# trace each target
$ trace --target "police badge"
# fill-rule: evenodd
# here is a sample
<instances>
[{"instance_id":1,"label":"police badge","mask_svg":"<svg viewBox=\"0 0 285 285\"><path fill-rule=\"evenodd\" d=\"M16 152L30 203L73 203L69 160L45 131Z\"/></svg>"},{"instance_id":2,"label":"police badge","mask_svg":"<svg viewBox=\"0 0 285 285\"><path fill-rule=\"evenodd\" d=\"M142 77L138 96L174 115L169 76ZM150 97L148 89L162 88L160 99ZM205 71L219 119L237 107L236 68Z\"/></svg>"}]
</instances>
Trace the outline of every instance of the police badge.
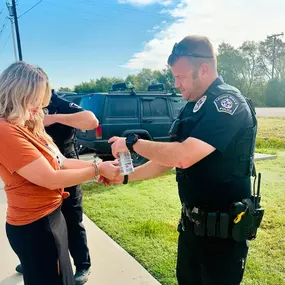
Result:
<instances>
[{"instance_id":1,"label":"police badge","mask_svg":"<svg viewBox=\"0 0 285 285\"><path fill-rule=\"evenodd\" d=\"M207 96L205 95L199 99L196 103L193 109L194 114L195 113L202 107L205 102L207 98Z\"/></svg>"}]
</instances>

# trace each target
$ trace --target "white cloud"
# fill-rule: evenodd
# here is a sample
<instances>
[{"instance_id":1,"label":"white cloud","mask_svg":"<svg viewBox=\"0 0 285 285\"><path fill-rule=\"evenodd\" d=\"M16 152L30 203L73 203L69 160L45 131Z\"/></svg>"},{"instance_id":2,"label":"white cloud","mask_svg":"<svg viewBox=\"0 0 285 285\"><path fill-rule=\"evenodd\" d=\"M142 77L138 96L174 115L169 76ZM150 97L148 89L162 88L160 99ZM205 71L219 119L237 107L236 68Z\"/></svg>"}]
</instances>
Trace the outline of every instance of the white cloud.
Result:
<instances>
[{"instance_id":1,"label":"white cloud","mask_svg":"<svg viewBox=\"0 0 285 285\"><path fill-rule=\"evenodd\" d=\"M153 29L146 31L149 32L155 32L160 29L160 26L156 25L152 28Z\"/></svg>"},{"instance_id":2,"label":"white cloud","mask_svg":"<svg viewBox=\"0 0 285 285\"><path fill-rule=\"evenodd\" d=\"M168 13L173 19L172 24L164 26L163 30L158 31L150 41L144 44L144 48L133 55L124 66L130 69L139 69L146 68L159 69L164 68L174 43L179 41L187 35L192 34L196 34L208 36L216 49L223 40L237 47L245 40L253 40L257 41L265 39L267 35L275 33L285 32L285 19L284 15L285 9L285 0L250 0L252 1L244 0L237 1L219 0L214 1L204 0L180 0L171 10L163 8L162 13ZM162 1L148 1L130 0L127 2L164 2Z\"/></svg>"},{"instance_id":3,"label":"white cloud","mask_svg":"<svg viewBox=\"0 0 285 285\"><path fill-rule=\"evenodd\" d=\"M119 3L124 4L130 4L140 6L144 6L157 3L163 5L163 6L167 6L171 4L172 2L172 0L119 0Z\"/></svg>"}]
</instances>

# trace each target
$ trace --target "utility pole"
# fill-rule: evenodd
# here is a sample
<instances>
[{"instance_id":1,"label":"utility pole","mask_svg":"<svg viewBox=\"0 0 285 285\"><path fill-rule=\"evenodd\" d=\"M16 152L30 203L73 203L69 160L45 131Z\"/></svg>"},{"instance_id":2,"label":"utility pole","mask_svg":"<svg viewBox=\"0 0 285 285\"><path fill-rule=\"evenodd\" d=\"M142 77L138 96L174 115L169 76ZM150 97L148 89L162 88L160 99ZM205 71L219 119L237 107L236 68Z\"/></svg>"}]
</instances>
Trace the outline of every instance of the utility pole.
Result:
<instances>
[{"instance_id":1,"label":"utility pole","mask_svg":"<svg viewBox=\"0 0 285 285\"><path fill-rule=\"evenodd\" d=\"M275 65L276 49L276 41L277 37L285 35L282 33L278 34L275 34L271 36L267 37L269 38L273 38L273 52L272 67L272 79L274 79L274 73Z\"/></svg>"},{"instance_id":2,"label":"utility pole","mask_svg":"<svg viewBox=\"0 0 285 285\"><path fill-rule=\"evenodd\" d=\"M14 54L16 62L18 60L17 55L17 50L16 46L15 33L14 27L13 14L14 16L12 7L8 2L6 3L9 13L9 17L10 15L9 19L11 23L11 27L13 42Z\"/></svg>"},{"instance_id":3,"label":"utility pole","mask_svg":"<svg viewBox=\"0 0 285 285\"><path fill-rule=\"evenodd\" d=\"M22 55L21 43L19 29L17 13L15 0L12 0L12 7L7 1L7 5L9 12L11 22L13 39L14 41L14 50L15 48L15 35L14 31L17 31L16 32L17 43L19 60L21 61L23 60ZM14 29L15 26L15 30Z\"/></svg>"},{"instance_id":4,"label":"utility pole","mask_svg":"<svg viewBox=\"0 0 285 285\"><path fill-rule=\"evenodd\" d=\"M15 58L16 62L18 60L17 55L16 41L15 37L14 22L12 18L10 17L11 24L12 34L13 41L14 53Z\"/></svg>"}]
</instances>

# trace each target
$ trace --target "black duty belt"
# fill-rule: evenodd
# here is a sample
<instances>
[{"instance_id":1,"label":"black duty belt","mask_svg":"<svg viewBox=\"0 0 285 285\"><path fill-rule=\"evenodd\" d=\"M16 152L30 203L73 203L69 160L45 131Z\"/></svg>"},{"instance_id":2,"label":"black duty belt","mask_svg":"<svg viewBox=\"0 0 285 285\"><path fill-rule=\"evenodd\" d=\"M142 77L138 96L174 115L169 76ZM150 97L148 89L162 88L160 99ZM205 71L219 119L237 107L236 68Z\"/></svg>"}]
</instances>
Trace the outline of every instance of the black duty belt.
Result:
<instances>
[{"instance_id":1,"label":"black duty belt","mask_svg":"<svg viewBox=\"0 0 285 285\"><path fill-rule=\"evenodd\" d=\"M220 211L214 212L209 212L200 208L195 207L191 208L187 208L184 204L182 210L182 222L183 218L187 218L193 225L193 229L195 234L199 236L204 236L224 238L230 238L230 217L229 213L219 212Z\"/></svg>"},{"instance_id":2,"label":"black duty belt","mask_svg":"<svg viewBox=\"0 0 285 285\"><path fill-rule=\"evenodd\" d=\"M255 195L250 198L244 199L240 202L233 203L230 208L229 212L211 211L198 207L189 208L184 203L182 206L182 215L179 228L183 231L188 231L187 226L184 226L188 220L192 225L191 229L196 236L223 238L233 238L234 240L239 242L247 240L251 240L256 238L257 230L261 223L263 216L265 210L255 203Z\"/></svg>"}]
</instances>

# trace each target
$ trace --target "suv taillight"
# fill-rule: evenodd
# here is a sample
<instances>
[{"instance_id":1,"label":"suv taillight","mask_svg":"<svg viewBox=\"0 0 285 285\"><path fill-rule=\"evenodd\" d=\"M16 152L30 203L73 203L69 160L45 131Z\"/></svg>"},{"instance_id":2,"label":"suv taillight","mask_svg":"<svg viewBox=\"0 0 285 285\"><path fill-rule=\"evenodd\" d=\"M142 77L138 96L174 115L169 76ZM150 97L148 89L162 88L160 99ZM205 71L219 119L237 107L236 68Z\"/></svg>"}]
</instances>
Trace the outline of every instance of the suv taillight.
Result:
<instances>
[{"instance_id":1,"label":"suv taillight","mask_svg":"<svg viewBox=\"0 0 285 285\"><path fill-rule=\"evenodd\" d=\"M96 139L102 139L102 126L100 125L96 128L95 133L96 131Z\"/></svg>"}]
</instances>

